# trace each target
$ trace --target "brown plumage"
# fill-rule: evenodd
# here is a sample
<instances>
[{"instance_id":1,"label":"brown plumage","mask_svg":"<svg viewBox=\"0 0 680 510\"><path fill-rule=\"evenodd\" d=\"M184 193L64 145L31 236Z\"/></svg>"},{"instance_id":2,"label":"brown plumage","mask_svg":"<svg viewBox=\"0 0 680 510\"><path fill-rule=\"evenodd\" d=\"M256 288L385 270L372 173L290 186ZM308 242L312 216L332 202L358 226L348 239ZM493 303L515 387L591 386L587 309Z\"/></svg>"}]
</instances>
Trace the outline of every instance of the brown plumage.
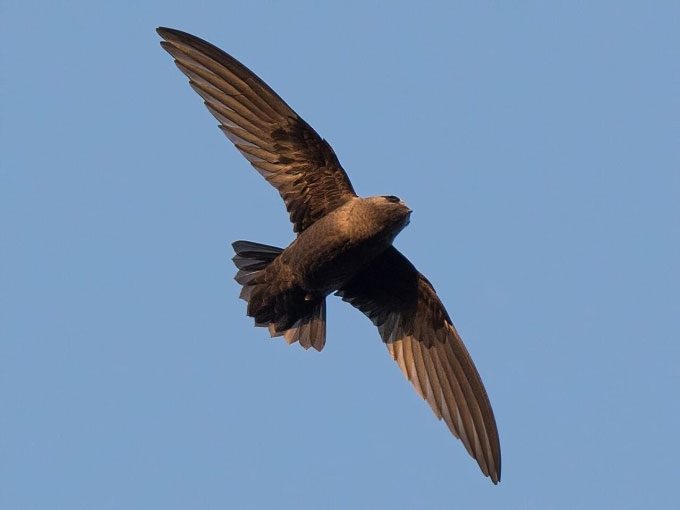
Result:
<instances>
[{"instance_id":1,"label":"brown plumage","mask_svg":"<svg viewBox=\"0 0 680 510\"><path fill-rule=\"evenodd\" d=\"M272 336L282 336L290 343L299 342L303 347L323 350L326 337L326 297L334 292L368 316L376 326L389 351L409 381L477 461L483 473L496 483L500 482L501 458L499 439L492 408L478 372L433 287L391 243L408 223L411 211L395 196L359 198L331 147L266 84L238 61L209 43L180 31L159 27L163 48L167 50L220 124L220 128L261 175L277 189L285 203L297 237L286 249L245 241L234 242L236 279L243 286L240 297L249 303L247 311L257 326L267 327Z\"/></svg>"},{"instance_id":2,"label":"brown plumage","mask_svg":"<svg viewBox=\"0 0 680 510\"><path fill-rule=\"evenodd\" d=\"M258 172L277 189L286 204L295 232L300 232L355 194L351 184L331 147L267 85L237 60L205 41L176 30L161 28L157 31L166 41L161 42L162 47L173 56L179 69L189 77L191 86L205 101L205 105L220 123L220 128Z\"/></svg>"}]
</instances>

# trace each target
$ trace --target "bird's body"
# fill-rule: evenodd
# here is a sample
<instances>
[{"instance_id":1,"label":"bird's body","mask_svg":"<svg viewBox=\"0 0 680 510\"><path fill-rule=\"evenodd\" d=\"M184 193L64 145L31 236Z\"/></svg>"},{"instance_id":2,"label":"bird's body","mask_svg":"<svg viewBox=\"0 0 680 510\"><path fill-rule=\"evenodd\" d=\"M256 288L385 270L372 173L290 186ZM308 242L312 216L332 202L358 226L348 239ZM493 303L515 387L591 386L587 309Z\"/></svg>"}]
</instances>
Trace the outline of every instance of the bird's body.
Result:
<instances>
[{"instance_id":1,"label":"bird's body","mask_svg":"<svg viewBox=\"0 0 680 510\"><path fill-rule=\"evenodd\" d=\"M354 197L315 222L297 236L295 240L263 268L241 274L236 279L244 285L242 297L248 301L247 314L254 318L257 325L268 325L272 334L286 335L297 322L315 318L316 309L323 305L327 295L340 289L390 246L395 237L408 223L411 211L400 201L381 196L365 198ZM325 342L325 321L308 334L312 336L302 340L303 344L322 348ZM241 257L239 244L235 243L237 259ZM249 250L255 248L256 243L248 243ZM277 249L267 245L266 249ZM295 330L287 335L291 338Z\"/></svg>"},{"instance_id":2,"label":"bird's body","mask_svg":"<svg viewBox=\"0 0 680 510\"><path fill-rule=\"evenodd\" d=\"M389 202L382 197L372 197L368 199L354 198L316 222L303 232L285 249L280 258L288 264L299 278L300 286L306 291L325 296L337 290L360 271L363 267L390 246L398 233L405 227L409 220L410 210L402 203Z\"/></svg>"},{"instance_id":3,"label":"bird's body","mask_svg":"<svg viewBox=\"0 0 680 510\"><path fill-rule=\"evenodd\" d=\"M263 81L229 54L195 36L173 29L159 28L163 48L167 50L220 124L220 128L259 173L278 190L287 207L297 237L284 249L248 241L236 241L234 262L239 269L235 278L242 286L240 297L248 302L247 311L257 326L267 327L272 336L282 336L290 343L298 342L305 348L323 349L326 338L326 297L333 292L365 314L376 326L389 351L409 381L477 461L483 473L497 483L500 479L500 445L494 415L480 376L431 283L391 244L398 233L408 224L411 211L397 196L358 197L331 147Z\"/></svg>"}]
</instances>

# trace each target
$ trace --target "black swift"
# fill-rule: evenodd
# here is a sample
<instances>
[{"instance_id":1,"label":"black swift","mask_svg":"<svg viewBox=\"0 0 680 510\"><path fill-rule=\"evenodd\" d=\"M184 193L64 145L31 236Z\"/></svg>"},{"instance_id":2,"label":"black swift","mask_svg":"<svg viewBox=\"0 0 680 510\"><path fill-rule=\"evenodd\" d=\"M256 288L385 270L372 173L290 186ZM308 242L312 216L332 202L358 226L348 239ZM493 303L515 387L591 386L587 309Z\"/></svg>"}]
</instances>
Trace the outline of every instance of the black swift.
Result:
<instances>
[{"instance_id":1,"label":"black swift","mask_svg":"<svg viewBox=\"0 0 680 510\"><path fill-rule=\"evenodd\" d=\"M206 106L219 122L219 127L258 172L277 189L285 203L297 237L286 249L245 241L233 242L238 282L243 286L240 297L247 301L247 314L254 318L256 326L268 327L270 334L321 351L326 339L326 297L333 292L363 312L377 327L386 346L408 380L476 460L484 474L497 484L500 480L501 458L499 439L493 412L480 376L431 283L391 244L398 233L408 224L411 210L395 196L358 197L332 148L262 80L230 55L197 37L172 29L158 28L162 47L174 57L177 67L189 78L191 87L203 98Z\"/></svg>"}]
</instances>

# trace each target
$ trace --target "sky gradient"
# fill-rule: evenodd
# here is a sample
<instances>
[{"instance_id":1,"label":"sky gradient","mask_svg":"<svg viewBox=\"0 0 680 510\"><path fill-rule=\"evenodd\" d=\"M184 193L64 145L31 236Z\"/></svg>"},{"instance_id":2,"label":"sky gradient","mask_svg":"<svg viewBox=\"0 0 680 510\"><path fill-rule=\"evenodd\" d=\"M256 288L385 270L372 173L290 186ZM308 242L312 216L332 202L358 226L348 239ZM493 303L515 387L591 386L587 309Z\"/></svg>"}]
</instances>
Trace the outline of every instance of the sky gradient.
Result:
<instances>
[{"instance_id":1,"label":"sky gradient","mask_svg":"<svg viewBox=\"0 0 680 510\"><path fill-rule=\"evenodd\" d=\"M674 2L544 2L338 3L296 2L275 6L253 2L63 2L58 5L3 0L0 9L0 470L0 509L360 508L598 509L668 508L677 501L680 412L680 38L680 6ZM503 451L502 483L494 487L402 376L366 317L335 297L328 301L328 342L322 354L287 345L253 326L238 295L230 243L240 238L284 247L294 238L282 201L230 144L160 45L156 26L178 27L218 45L255 71L333 146L359 195L398 195L414 210L410 224L394 242L433 283L476 362L494 407Z\"/></svg>"}]
</instances>

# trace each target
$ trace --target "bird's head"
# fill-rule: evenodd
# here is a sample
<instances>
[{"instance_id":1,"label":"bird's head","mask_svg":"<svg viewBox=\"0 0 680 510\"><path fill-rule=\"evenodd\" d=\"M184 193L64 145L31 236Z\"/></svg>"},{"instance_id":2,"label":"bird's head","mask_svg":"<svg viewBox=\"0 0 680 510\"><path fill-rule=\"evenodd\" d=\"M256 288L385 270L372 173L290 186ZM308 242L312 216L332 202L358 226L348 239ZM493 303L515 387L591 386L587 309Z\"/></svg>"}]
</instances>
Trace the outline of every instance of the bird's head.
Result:
<instances>
[{"instance_id":1,"label":"bird's head","mask_svg":"<svg viewBox=\"0 0 680 510\"><path fill-rule=\"evenodd\" d=\"M372 209L382 225L388 226L389 230L393 231L395 235L408 224L410 220L411 210L402 200L395 196L390 195L384 196L374 196L367 199L371 204Z\"/></svg>"}]
</instances>

